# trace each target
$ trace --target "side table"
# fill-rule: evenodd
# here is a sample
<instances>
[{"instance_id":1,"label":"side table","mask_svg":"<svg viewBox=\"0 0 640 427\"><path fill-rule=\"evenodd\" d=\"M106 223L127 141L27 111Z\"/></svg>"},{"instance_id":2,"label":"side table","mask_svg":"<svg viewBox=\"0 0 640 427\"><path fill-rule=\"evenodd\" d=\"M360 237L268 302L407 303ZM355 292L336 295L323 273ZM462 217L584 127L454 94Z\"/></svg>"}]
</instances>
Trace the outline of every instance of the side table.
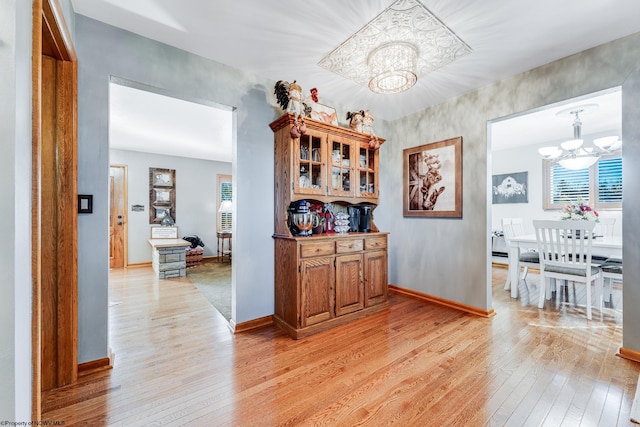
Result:
<instances>
[{"instance_id":1,"label":"side table","mask_svg":"<svg viewBox=\"0 0 640 427\"><path fill-rule=\"evenodd\" d=\"M223 262L226 255L231 263L232 251L232 233L229 231L216 232L217 236L217 256L219 262ZM225 239L227 242L227 249L225 249Z\"/></svg>"}]
</instances>

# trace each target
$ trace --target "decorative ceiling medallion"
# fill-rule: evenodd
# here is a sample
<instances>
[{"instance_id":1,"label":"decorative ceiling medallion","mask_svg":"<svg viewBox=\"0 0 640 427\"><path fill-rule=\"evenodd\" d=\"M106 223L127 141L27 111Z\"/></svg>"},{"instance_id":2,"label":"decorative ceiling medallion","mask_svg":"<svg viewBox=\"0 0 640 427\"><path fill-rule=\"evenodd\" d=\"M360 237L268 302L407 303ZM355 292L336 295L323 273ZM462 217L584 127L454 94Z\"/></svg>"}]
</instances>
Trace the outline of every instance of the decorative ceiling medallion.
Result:
<instances>
[{"instance_id":1,"label":"decorative ceiling medallion","mask_svg":"<svg viewBox=\"0 0 640 427\"><path fill-rule=\"evenodd\" d=\"M471 52L468 46L417 0L398 0L319 61L318 65L341 76L354 81L379 93L394 93L408 89L415 83L417 78L425 75ZM399 53L405 53L407 57L401 57Z\"/></svg>"}]
</instances>

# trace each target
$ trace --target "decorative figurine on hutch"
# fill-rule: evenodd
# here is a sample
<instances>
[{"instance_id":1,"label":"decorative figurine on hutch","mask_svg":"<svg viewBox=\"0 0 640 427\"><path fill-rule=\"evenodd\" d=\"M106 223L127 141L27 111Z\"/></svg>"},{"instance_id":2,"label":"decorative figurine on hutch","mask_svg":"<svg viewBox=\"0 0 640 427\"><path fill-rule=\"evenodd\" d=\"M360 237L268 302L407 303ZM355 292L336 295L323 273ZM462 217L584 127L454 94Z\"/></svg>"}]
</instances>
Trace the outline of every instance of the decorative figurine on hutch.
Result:
<instances>
[{"instance_id":1,"label":"decorative figurine on hutch","mask_svg":"<svg viewBox=\"0 0 640 427\"><path fill-rule=\"evenodd\" d=\"M332 206L330 203L325 203L323 206L323 212L325 220L325 233L327 233L331 234L335 232L334 229L334 224L335 218Z\"/></svg>"},{"instance_id":2,"label":"decorative figurine on hutch","mask_svg":"<svg viewBox=\"0 0 640 427\"><path fill-rule=\"evenodd\" d=\"M317 103L319 102L318 95L318 90L317 88L313 88L311 89L310 90L311 98L313 102Z\"/></svg>"},{"instance_id":3,"label":"decorative figurine on hutch","mask_svg":"<svg viewBox=\"0 0 640 427\"><path fill-rule=\"evenodd\" d=\"M365 113L363 109L359 111L347 112L346 119L349 120L349 125L352 130L362 133L363 131L363 119Z\"/></svg>"},{"instance_id":4,"label":"decorative figurine on hutch","mask_svg":"<svg viewBox=\"0 0 640 427\"><path fill-rule=\"evenodd\" d=\"M295 79L291 84L280 79L275 85L274 93L280 106L285 112L294 114L294 125L291 130L291 136L295 139L306 133L306 126L304 123L304 109L302 99L302 90L301 86L297 84Z\"/></svg>"},{"instance_id":5,"label":"decorative figurine on hutch","mask_svg":"<svg viewBox=\"0 0 640 427\"><path fill-rule=\"evenodd\" d=\"M310 97L305 98L303 102L302 101L302 106L304 117L312 118L312 113L314 109L314 104L317 104L319 102L318 93L318 89L314 87L314 88L310 89Z\"/></svg>"},{"instance_id":6,"label":"decorative figurine on hutch","mask_svg":"<svg viewBox=\"0 0 640 427\"><path fill-rule=\"evenodd\" d=\"M371 138L369 144L370 148L375 149L380 149L380 144L378 139L374 132L373 128L374 118L371 114L369 109L364 111L363 120L363 133L371 135Z\"/></svg>"}]
</instances>

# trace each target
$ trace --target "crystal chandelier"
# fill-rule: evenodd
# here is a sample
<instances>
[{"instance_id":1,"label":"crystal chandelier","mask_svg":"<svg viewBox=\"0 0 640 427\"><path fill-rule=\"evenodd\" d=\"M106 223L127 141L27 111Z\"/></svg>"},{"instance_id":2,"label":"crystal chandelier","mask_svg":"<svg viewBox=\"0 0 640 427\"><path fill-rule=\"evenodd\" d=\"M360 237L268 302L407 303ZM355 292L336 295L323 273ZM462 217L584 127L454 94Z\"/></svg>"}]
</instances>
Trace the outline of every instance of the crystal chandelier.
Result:
<instances>
[{"instance_id":1,"label":"crystal chandelier","mask_svg":"<svg viewBox=\"0 0 640 427\"><path fill-rule=\"evenodd\" d=\"M378 47L371 52L368 57L367 62L372 77L368 86L373 92L380 93L396 93L404 91L413 86L417 80L415 69L417 57L417 50L415 46L409 43L397 42L391 42Z\"/></svg>"},{"instance_id":2,"label":"crystal chandelier","mask_svg":"<svg viewBox=\"0 0 640 427\"><path fill-rule=\"evenodd\" d=\"M538 152L544 159L556 162L565 169L576 170L587 168L596 163L602 154L610 153L617 150L621 147L622 143L618 136L610 136L594 139L593 142L597 150L593 147L583 147L584 141L581 135L581 129L582 123L579 116L580 113L597 109L598 104L588 104L557 112L558 116L569 114L574 115L573 130L573 139L561 143L560 147L554 146L548 146L540 148Z\"/></svg>"},{"instance_id":3,"label":"crystal chandelier","mask_svg":"<svg viewBox=\"0 0 640 427\"><path fill-rule=\"evenodd\" d=\"M405 91L411 88L419 78L451 63L459 58L469 54L472 50L452 30L447 27L422 4L417 0L396 0L390 6L319 61L318 65L343 77L369 88L373 93L390 94Z\"/></svg>"}]
</instances>

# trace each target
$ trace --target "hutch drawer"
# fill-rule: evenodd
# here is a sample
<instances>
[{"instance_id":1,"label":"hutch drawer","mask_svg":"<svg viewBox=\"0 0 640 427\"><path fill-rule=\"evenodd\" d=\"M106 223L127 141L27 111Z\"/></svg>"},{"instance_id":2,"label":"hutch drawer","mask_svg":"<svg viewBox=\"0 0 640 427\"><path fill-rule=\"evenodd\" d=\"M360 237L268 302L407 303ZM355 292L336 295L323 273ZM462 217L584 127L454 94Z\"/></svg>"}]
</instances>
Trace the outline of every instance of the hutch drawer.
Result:
<instances>
[{"instance_id":1,"label":"hutch drawer","mask_svg":"<svg viewBox=\"0 0 640 427\"><path fill-rule=\"evenodd\" d=\"M363 250L363 239L350 239L348 240L340 240L336 241L336 253L343 253L358 252Z\"/></svg>"},{"instance_id":2,"label":"hutch drawer","mask_svg":"<svg viewBox=\"0 0 640 427\"><path fill-rule=\"evenodd\" d=\"M365 250L381 249L386 248L387 248L387 241L386 237L379 237L377 238L369 238L365 240Z\"/></svg>"},{"instance_id":3,"label":"hutch drawer","mask_svg":"<svg viewBox=\"0 0 640 427\"><path fill-rule=\"evenodd\" d=\"M300 255L302 258L331 255L334 254L334 241L325 241L321 242L300 243Z\"/></svg>"}]
</instances>

